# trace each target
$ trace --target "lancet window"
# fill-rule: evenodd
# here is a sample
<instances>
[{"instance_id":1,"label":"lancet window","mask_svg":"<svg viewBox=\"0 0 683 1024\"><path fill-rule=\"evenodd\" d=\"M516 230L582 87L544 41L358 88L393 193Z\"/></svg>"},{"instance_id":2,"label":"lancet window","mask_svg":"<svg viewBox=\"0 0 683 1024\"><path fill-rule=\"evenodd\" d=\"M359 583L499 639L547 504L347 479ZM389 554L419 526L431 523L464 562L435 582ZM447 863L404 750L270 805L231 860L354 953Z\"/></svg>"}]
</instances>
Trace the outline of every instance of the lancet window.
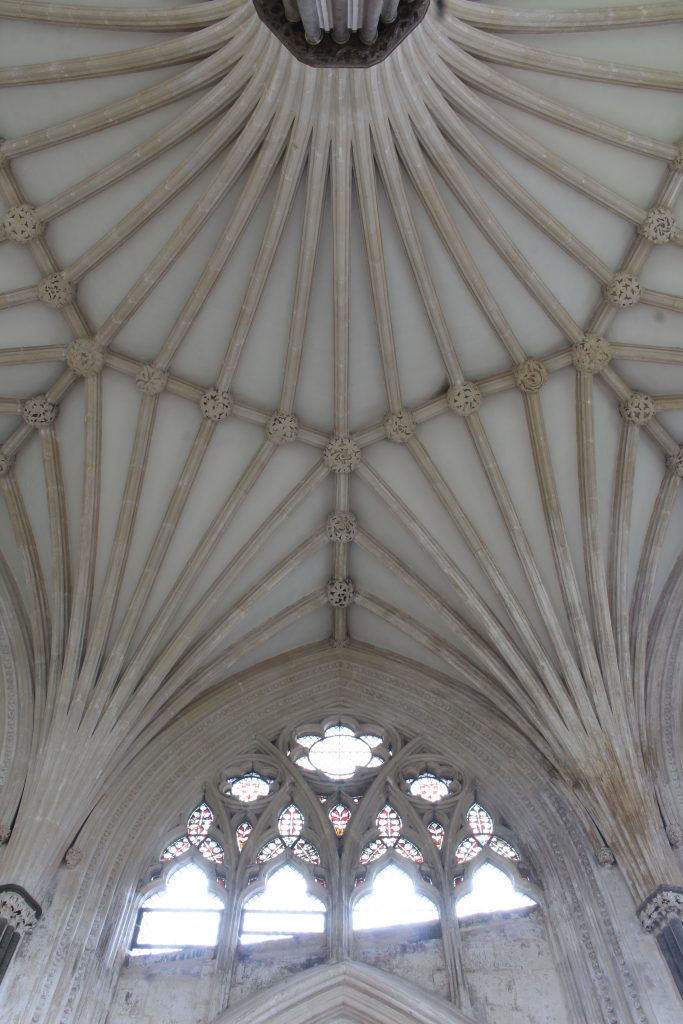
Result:
<instances>
[{"instance_id":1,"label":"lancet window","mask_svg":"<svg viewBox=\"0 0 683 1024\"><path fill-rule=\"evenodd\" d=\"M286 730L274 741L260 743L251 755L205 786L207 795L188 814L183 832L171 833L160 854L152 899L159 903L162 881L172 894L170 865L203 866L210 899L222 886L233 922L230 941L241 945L283 941L304 935L339 955L348 955L354 933L396 926L432 929L430 935L457 928L457 921L474 914L521 910L538 902L539 888L520 846L506 824L502 811L477 795L475 782L430 749L430 744L369 723L343 716ZM143 901L137 936L141 948L150 914L157 904ZM219 908L201 905L207 923Z\"/></svg>"}]
</instances>

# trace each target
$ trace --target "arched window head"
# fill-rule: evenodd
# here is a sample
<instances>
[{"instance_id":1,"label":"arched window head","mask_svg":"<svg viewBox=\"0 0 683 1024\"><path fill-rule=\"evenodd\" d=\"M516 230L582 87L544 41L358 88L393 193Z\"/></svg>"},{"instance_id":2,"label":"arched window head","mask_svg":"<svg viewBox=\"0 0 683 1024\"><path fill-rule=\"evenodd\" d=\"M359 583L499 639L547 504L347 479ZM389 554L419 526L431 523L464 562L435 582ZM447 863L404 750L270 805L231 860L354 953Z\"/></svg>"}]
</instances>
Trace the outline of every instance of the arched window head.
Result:
<instances>
[{"instance_id":1,"label":"arched window head","mask_svg":"<svg viewBox=\"0 0 683 1024\"><path fill-rule=\"evenodd\" d=\"M325 931L325 903L309 892L306 880L301 873L289 865L284 865L270 874L263 892L247 900L243 909L240 943L245 944L290 938L304 934L320 934Z\"/></svg>"},{"instance_id":2,"label":"arched window head","mask_svg":"<svg viewBox=\"0 0 683 1024\"><path fill-rule=\"evenodd\" d=\"M375 875L372 885L372 891L358 899L353 910L353 930L363 930L439 921L439 913L434 903L425 896L417 892L411 878L395 864L389 864Z\"/></svg>"},{"instance_id":3,"label":"arched window head","mask_svg":"<svg viewBox=\"0 0 683 1024\"><path fill-rule=\"evenodd\" d=\"M173 951L183 947L207 946L211 947L216 945L223 906L221 899L209 891L209 880L203 871L195 864L190 863L173 870L169 876L164 889L148 897L141 906L135 933L132 952L136 954Z\"/></svg>"},{"instance_id":4,"label":"arched window head","mask_svg":"<svg viewBox=\"0 0 683 1024\"><path fill-rule=\"evenodd\" d=\"M460 918L483 914L521 909L536 906L536 902L526 895L516 890L511 880L505 872L489 863L484 863L473 872L470 891L458 899L456 905L456 915Z\"/></svg>"},{"instance_id":5,"label":"arched window head","mask_svg":"<svg viewBox=\"0 0 683 1024\"><path fill-rule=\"evenodd\" d=\"M191 813L188 818L186 834L175 839L160 853L160 860L169 861L181 856L186 853L194 847L208 861L218 864L224 863L224 850L219 841L207 834L214 821L214 814L208 804L202 801Z\"/></svg>"}]
</instances>

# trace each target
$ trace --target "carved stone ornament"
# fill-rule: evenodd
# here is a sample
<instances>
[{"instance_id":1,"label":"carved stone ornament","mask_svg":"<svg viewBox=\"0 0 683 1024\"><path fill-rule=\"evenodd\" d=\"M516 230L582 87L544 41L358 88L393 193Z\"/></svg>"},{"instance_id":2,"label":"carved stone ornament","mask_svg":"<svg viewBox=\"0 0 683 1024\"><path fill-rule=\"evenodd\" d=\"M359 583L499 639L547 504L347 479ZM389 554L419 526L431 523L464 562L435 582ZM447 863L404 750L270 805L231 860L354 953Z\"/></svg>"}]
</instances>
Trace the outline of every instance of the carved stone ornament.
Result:
<instances>
[{"instance_id":1,"label":"carved stone ornament","mask_svg":"<svg viewBox=\"0 0 683 1024\"><path fill-rule=\"evenodd\" d=\"M56 309L60 309L73 301L74 295L74 288L62 273L54 273L42 279L38 285L38 297L41 302Z\"/></svg>"},{"instance_id":2,"label":"carved stone ornament","mask_svg":"<svg viewBox=\"0 0 683 1024\"><path fill-rule=\"evenodd\" d=\"M270 417L266 425L266 435L268 440L278 445L282 445L293 442L296 438L298 433L298 420L294 415L279 411L275 411Z\"/></svg>"},{"instance_id":3,"label":"carved stone ornament","mask_svg":"<svg viewBox=\"0 0 683 1024\"><path fill-rule=\"evenodd\" d=\"M213 421L220 421L225 419L230 415L232 408L232 397L229 391L225 390L220 390L213 386L203 394L199 401L201 412L206 419Z\"/></svg>"},{"instance_id":4,"label":"carved stone ornament","mask_svg":"<svg viewBox=\"0 0 683 1024\"><path fill-rule=\"evenodd\" d=\"M354 540L356 536L357 526L356 516L350 512L334 511L328 517L326 527L328 537L330 541L337 543L348 543Z\"/></svg>"},{"instance_id":5,"label":"carved stone ornament","mask_svg":"<svg viewBox=\"0 0 683 1024\"><path fill-rule=\"evenodd\" d=\"M352 603L354 599L355 590L353 582L349 577L343 578L333 578L328 581L327 590L327 598L330 605L336 608L341 608L346 607Z\"/></svg>"},{"instance_id":6,"label":"carved stone ornament","mask_svg":"<svg viewBox=\"0 0 683 1024\"><path fill-rule=\"evenodd\" d=\"M585 333L580 340L573 345L572 354L573 363L577 371L590 374L598 373L608 365L611 359L611 348L608 341L600 336L593 333Z\"/></svg>"},{"instance_id":7,"label":"carved stone ornament","mask_svg":"<svg viewBox=\"0 0 683 1024\"><path fill-rule=\"evenodd\" d=\"M637 278L632 275L625 273L618 273L603 288L604 297L612 304L621 308L626 308L637 304L640 298L640 284Z\"/></svg>"},{"instance_id":8,"label":"carved stone ornament","mask_svg":"<svg viewBox=\"0 0 683 1024\"><path fill-rule=\"evenodd\" d=\"M0 478L7 476L11 470L14 464L14 457L0 449Z\"/></svg>"},{"instance_id":9,"label":"carved stone ornament","mask_svg":"<svg viewBox=\"0 0 683 1024\"><path fill-rule=\"evenodd\" d=\"M678 476L683 478L683 447L679 447L678 452L666 456L666 465L668 470Z\"/></svg>"},{"instance_id":10,"label":"carved stone ornament","mask_svg":"<svg viewBox=\"0 0 683 1024\"><path fill-rule=\"evenodd\" d=\"M345 637L339 638L332 636L329 640L330 647L334 649L341 649L346 648L350 646L350 639L347 634Z\"/></svg>"},{"instance_id":11,"label":"carved stone ornament","mask_svg":"<svg viewBox=\"0 0 683 1024\"><path fill-rule=\"evenodd\" d=\"M65 858L65 864L67 869L74 869L79 866L83 859L82 851L78 848L73 846L66 851Z\"/></svg>"},{"instance_id":12,"label":"carved stone ornament","mask_svg":"<svg viewBox=\"0 0 683 1024\"><path fill-rule=\"evenodd\" d=\"M646 240L655 245L667 243L673 238L676 230L676 223L672 212L664 206L649 208L645 219L639 227L639 234Z\"/></svg>"},{"instance_id":13,"label":"carved stone ornament","mask_svg":"<svg viewBox=\"0 0 683 1024\"><path fill-rule=\"evenodd\" d=\"M5 845L9 842L12 832L11 828L0 825L0 845Z\"/></svg>"},{"instance_id":14,"label":"carved stone ornament","mask_svg":"<svg viewBox=\"0 0 683 1024\"><path fill-rule=\"evenodd\" d=\"M683 918L683 889L676 886L660 886L644 900L638 910L638 917L644 930L649 933L656 933L666 926L670 921Z\"/></svg>"},{"instance_id":15,"label":"carved stone ornament","mask_svg":"<svg viewBox=\"0 0 683 1024\"><path fill-rule=\"evenodd\" d=\"M394 443L405 444L414 436L416 427L414 416L410 410L403 410L396 413L387 413L384 418L383 424L386 437Z\"/></svg>"},{"instance_id":16,"label":"carved stone ornament","mask_svg":"<svg viewBox=\"0 0 683 1024\"><path fill-rule=\"evenodd\" d=\"M9 925L22 935L29 934L33 929L38 918L38 913L20 893L12 890L5 890L0 892L0 918L4 919Z\"/></svg>"},{"instance_id":17,"label":"carved stone ornament","mask_svg":"<svg viewBox=\"0 0 683 1024\"><path fill-rule=\"evenodd\" d=\"M677 849L683 846L683 827L678 824L671 824L667 826L666 831L667 838L672 848Z\"/></svg>"},{"instance_id":18,"label":"carved stone ornament","mask_svg":"<svg viewBox=\"0 0 683 1024\"><path fill-rule=\"evenodd\" d=\"M27 204L22 204L8 210L0 223L4 237L9 240L21 243L26 243L40 236L44 229L44 224L39 220L33 207Z\"/></svg>"},{"instance_id":19,"label":"carved stone ornament","mask_svg":"<svg viewBox=\"0 0 683 1024\"><path fill-rule=\"evenodd\" d=\"M335 437L326 447L323 452L323 460L326 467L335 473L347 474L356 469L361 460L361 451L359 445L349 437Z\"/></svg>"},{"instance_id":20,"label":"carved stone ornament","mask_svg":"<svg viewBox=\"0 0 683 1024\"><path fill-rule=\"evenodd\" d=\"M136 375L136 386L147 395L157 395L163 391L167 383L168 375L166 371L153 364L146 364L139 369Z\"/></svg>"},{"instance_id":21,"label":"carved stone ornament","mask_svg":"<svg viewBox=\"0 0 683 1024\"><path fill-rule=\"evenodd\" d=\"M639 426L647 424L652 418L655 412L655 404L653 399L649 395L639 392L633 392L620 406L620 411L623 418L629 422Z\"/></svg>"},{"instance_id":22,"label":"carved stone ornament","mask_svg":"<svg viewBox=\"0 0 683 1024\"><path fill-rule=\"evenodd\" d=\"M66 355L66 362L70 369L80 377L94 376L100 372L104 365L104 346L94 338L82 337L71 342L67 348Z\"/></svg>"},{"instance_id":23,"label":"carved stone ornament","mask_svg":"<svg viewBox=\"0 0 683 1024\"><path fill-rule=\"evenodd\" d=\"M678 153L676 157L670 162L669 167L674 171L683 172L683 142L680 142L678 149Z\"/></svg>"},{"instance_id":24,"label":"carved stone ornament","mask_svg":"<svg viewBox=\"0 0 683 1024\"><path fill-rule=\"evenodd\" d=\"M39 395L28 399L24 402L22 412L24 421L29 425L37 428L50 425L55 420L58 410L58 405L50 401L46 395Z\"/></svg>"},{"instance_id":25,"label":"carved stone ornament","mask_svg":"<svg viewBox=\"0 0 683 1024\"><path fill-rule=\"evenodd\" d=\"M455 413L462 416L468 416L479 410L481 399L481 393L477 383L466 381L461 384L451 386L448 391L447 398L449 408Z\"/></svg>"},{"instance_id":26,"label":"carved stone ornament","mask_svg":"<svg viewBox=\"0 0 683 1024\"><path fill-rule=\"evenodd\" d=\"M518 387L525 393L533 393L538 391L547 381L548 373L543 363L539 360L531 358L514 367L514 371L515 381Z\"/></svg>"},{"instance_id":27,"label":"carved stone ornament","mask_svg":"<svg viewBox=\"0 0 683 1024\"><path fill-rule=\"evenodd\" d=\"M615 862L615 858L610 848L606 845L599 848L596 852L596 859L601 866L612 866Z\"/></svg>"}]
</instances>

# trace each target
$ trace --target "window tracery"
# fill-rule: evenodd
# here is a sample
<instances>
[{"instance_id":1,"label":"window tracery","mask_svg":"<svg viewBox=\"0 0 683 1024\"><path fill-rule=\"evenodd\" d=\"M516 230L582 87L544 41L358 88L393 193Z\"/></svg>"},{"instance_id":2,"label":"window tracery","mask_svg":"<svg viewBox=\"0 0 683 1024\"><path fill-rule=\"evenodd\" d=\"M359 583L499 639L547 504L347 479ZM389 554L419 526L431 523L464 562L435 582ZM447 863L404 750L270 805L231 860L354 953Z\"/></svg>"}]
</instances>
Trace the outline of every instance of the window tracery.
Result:
<instances>
[{"instance_id":1,"label":"window tracery","mask_svg":"<svg viewBox=\"0 0 683 1024\"><path fill-rule=\"evenodd\" d=\"M211 864L241 922L239 942L254 942L303 934L326 935L325 942L344 942L328 932L337 928L350 935L355 927L369 928L369 908L380 906L389 879L409 893L416 909L415 926L448 913L451 928L458 918L494 910L468 910L488 877L497 882L502 909L530 906L537 891L528 868L523 866L518 845L501 818L475 796L474 784L457 767L430 753L428 741L408 740L396 731L340 716L285 731L274 742L261 742L250 759L234 766L206 790L210 795L189 812L185 833L170 840L159 857L164 864L177 861ZM281 888L288 879L303 901L297 925ZM331 905L342 908L341 915L327 916ZM227 833L235 839L225 847L220 837ZM499 865L505 869L501 877L490 875ZM395 895L388 903L407 902ZM378 916L373 927L390 918Z\"/></svg>"}]
</instances>

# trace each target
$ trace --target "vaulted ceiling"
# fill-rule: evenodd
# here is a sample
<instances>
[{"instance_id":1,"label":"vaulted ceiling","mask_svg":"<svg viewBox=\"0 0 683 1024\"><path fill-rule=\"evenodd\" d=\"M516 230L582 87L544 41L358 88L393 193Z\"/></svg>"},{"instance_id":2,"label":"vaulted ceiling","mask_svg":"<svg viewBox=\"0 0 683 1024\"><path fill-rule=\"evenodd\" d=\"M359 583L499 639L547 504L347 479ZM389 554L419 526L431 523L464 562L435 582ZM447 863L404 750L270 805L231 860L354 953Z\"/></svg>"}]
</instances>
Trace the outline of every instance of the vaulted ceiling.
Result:
<instances>
[{"instance_id":1,"label":"vaulted ceiling","mask_svg":"<svg viewBox=\"0 0 683 1024\"><path fill-rule=\"evenodd\" d=\"M0 390L2 587L17 628L12 643L33 676L35 744L46 743L60 714L113 750L130 743L234 671L307 642L370 643L431 665L479 692L549 757L589 760L601 737L627 734L647 747L648 672L672 605L681 607L683 384L683 103L683 5L677 1L579 9L561 0L542 10L517 0L493 4L447 0L443 18L433 9L386 61L366 70L308 68L296 60L257 17L250 0L112 6L0 0L1 100Z\"/></svg>"}]
</instances>

